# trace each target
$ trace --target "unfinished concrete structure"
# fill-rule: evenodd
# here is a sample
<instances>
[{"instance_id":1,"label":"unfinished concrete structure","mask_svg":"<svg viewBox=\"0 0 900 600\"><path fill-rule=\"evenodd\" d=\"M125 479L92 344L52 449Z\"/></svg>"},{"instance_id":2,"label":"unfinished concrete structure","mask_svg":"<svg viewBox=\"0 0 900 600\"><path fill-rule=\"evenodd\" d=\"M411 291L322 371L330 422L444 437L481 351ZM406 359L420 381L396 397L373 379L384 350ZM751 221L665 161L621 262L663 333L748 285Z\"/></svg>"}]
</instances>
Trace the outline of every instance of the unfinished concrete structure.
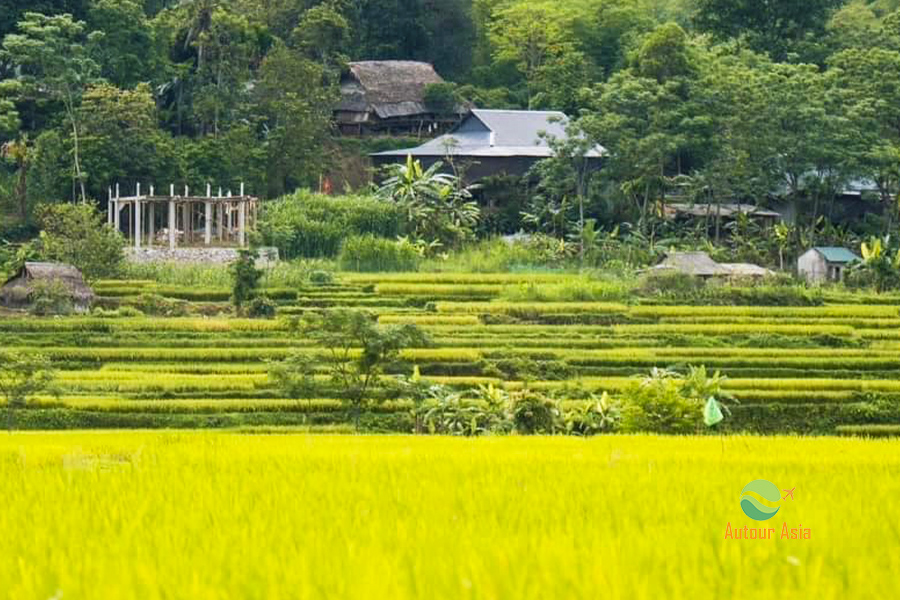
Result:
<instances>
[{"instance_id":1,"label":"unfinished concrete structure","mask_svg":"<svg viewBox=\"0 0 900 600\"><path fill-rule=\"evenodd\" d=\"M217 245L245 247L248 242L248 233L255 228L258 212L258 197L245 195L242 183L239 195L234 196L230 190L224 194L219 187L217 195L213 195L211 185L206 185L206 196L191 196L189 186L184 186L182 195L176 195L175 185L170 185L169 195L158 195L151 184L148 195L142 194L141 185L137 184L135 196L120 196L120 186L116 183L115 190L109 188L108 209L108 222L130 240L136 250L153 247L154 243L167 244L171 251L179 245Z\"/></svg>"}]
</instances>

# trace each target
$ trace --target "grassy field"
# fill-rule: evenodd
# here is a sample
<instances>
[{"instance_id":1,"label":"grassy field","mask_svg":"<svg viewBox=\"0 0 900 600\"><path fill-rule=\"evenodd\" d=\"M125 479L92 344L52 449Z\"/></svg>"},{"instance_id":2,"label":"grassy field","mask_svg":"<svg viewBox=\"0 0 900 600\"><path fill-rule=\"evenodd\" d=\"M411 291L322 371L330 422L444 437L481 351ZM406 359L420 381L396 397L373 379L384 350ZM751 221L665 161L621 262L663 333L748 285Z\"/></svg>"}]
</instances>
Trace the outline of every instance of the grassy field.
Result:
<instances>
[{"instance_id":1,"label":"grassy field","mask_svg":"<svg viewBox=\"0 0 900 600\"><path fill-rule=\"evenodd\" d=\"M508 437L478 439L152 432L71 433L21 433L0 436L0 487L5 507L0 513L0 598L117 598L550 598L748 598L752 597L897 598L900 563L899 442L827 438L756 437L688 438L605 436L593 439ZM796 491L773 519L762 524L745 517L738 503L743 486L760 477ZM776 528L775 540L725 540L726 525ZM780 539L782 524L810 531L810 539Z\"/></svg>"}]
</instances>

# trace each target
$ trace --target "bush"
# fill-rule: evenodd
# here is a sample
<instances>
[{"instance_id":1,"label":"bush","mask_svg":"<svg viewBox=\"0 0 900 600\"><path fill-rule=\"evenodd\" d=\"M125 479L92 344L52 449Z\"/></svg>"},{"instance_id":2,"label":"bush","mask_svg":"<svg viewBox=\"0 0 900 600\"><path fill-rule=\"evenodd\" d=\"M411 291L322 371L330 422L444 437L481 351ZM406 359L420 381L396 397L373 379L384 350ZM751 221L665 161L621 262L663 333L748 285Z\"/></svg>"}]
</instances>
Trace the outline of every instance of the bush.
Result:
<instances>
[{"instance_id":1,"label":"bush","mask_svg":"<svg viewBox=\"0 0 900 600\"><path fill-rule=\"evenodd\" d=\"M618 401L612 401L605 391L600 397L593 396L586 402L565 411L563 417L568 434L584 436L591 436L603 433L609 433L614 431L619 427L621 419L621 407Z\"/></svg>"},{"instance_id":2,"label":"bush","mask_svg":"<svg viewBox=\"0 0 900 600\"><path fill-rule=\"evenodd\" d=\"M309 282L313 285L320 286L331 285L334 281L334 275L328 271L316 270L310 273L309 278Z\"/></svg>"},{"instance_id":3,"label":"bush","mask_svg":"<svg viewBox=\"0 0 900 600\"><path fill-rule=\"evenodd\" d=\"M147 315L174 317L190 315L190 307L187 301L179 300L172 300L157 294L144 293L129 301L129 306L134 308Z\"/></svg>"},{"instance_id":4,"label":"bush","mask_svg":"<svg viewBox=\"0 0 900 600\"><path fill-rule=\"evenodd\" d=\"M702 421L702 402L696 398L688 397L683 393L683 381L668 372L655 371L652 376L628 386L621 396L622 406L622 430L629 433L646 432L677 434L693 433L697 431Z\"/></svg>"},{"instance_id":5,"label":"bush","mask_svg":"<svg viewBox=\"0 0 900 600\"><path fill-rule=\"evenodd\" d=\"M641 295L652 296L656 295L670 297L686 298L699 294L706 286L705 281L698 277L682 273L672 272L664 272L662 273L649 273L643 277L638 291Z\"/></svg>"},{"instance_id":6,"label":"bush","mask_svg":"<svg viewBox=\"0 0 900 600\"><path fill-rule=\"evenodd\" d=\"M65 284L59 281L36 281L32 287L29 311L33 314L41 316L60 315L68 315L74 313L74 308L69 290Z\"/></svg>"},{"instance_id":7,"label":"bush","mask_svg":"<svg viewBox=\"0 0 900 600\"><path fill-rule=\"evenodd\" d=\"M274 302L266 296L262 295L251 300L247 307L246 313L249 318L261 318L270 319L275 317L276 310L276 306Z\"/></svg>"},{"instance_id":8,"label":"bush","mask_svg":"<svg viewBox=\"0 0 900 600\"><path fill-rule=\"evenodd\" d=\"M418 269L420 257L414 246L406 242L401 242L380 238L370 235L348 237L343 243L338 260L341 269L349 271L368 272L399 271L414 271Z\"/></svg>"},{"instance_id":9,"label":"bush","mask_svg":"<svg viewBox=\"0 0 900 600\"><path fill-rule=\"evenodd\" d=\"M402 233L403 211L395 204L364 196L329 197L305 191L298 192L265 205L258 226L259 235L263 244L278 247L281 257L287 259L302 257L314 258L335 256L339 253L342 241L348 236L368 234L392 239Z\"/></svg>"},{"instance_id":10,"label":"bush","mask_svg":"<svg viewBox=\"0 0 900 600\"><path fill-rule=\"evenodd\" d=\"M516 431L523 434L551 434L557 431L560 427L561 414L559 409L558 402L538 392L530 390L522 390L512 395L510 399L510 412Z\"/></svg>"}]
</instances>

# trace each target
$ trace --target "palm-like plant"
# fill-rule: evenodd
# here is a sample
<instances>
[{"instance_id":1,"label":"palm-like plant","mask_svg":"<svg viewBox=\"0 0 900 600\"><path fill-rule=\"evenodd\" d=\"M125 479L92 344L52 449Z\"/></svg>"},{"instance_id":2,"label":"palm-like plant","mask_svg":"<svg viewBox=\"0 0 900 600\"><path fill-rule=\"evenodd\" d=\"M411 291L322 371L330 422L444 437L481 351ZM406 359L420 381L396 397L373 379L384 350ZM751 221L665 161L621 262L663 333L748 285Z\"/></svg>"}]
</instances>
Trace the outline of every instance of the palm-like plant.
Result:
<instances>
[{"instance_id":1,"label":"palm-like plant","mask_svg":"<svg viewBox=\"0 0 900 600\"><path fill-rule=\"evenodd\" d=\"M861 244L862 262L856 266L856 270L867 272L871 277L877 292L881 292L900 283L900 249L891 256L891 239L889 235L882 238L873 237Z\"/></svg>"},{"instance_id":2,"label":"palm-like plant","mask_svg":"<svg viewBox=\"0 0 900 600\"><path fill-rule=\"evenodd\" d=\"M443 164L440 160L426 170L421 163L408 155L405 164L388 165L387 170L388 177L378 191L378 195L397 203L404 207L412 234L417 240L437 241L446 246L452 246L471 235L480 217L480 208L473 199L471 187L463 186L457 177L441 172Z\"/></svg>"}]
</instances>

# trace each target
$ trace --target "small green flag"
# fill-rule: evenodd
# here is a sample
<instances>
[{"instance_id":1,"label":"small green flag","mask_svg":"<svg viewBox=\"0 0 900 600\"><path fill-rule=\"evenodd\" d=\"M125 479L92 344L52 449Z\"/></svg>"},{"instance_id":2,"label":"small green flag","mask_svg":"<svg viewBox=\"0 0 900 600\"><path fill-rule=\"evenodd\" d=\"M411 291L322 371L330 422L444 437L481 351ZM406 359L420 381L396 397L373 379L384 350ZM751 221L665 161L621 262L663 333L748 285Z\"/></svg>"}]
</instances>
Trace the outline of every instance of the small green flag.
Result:
<instances>
[{"instance_id":1,"label":"small green flag","mask_svg":"<svg viewBox=\"0 0 900 600\"><path fill-rule=\"evenodd\" d=\"M714 397L710 396L704 408L704 421L707 426L712 426L717 424L723 420L724 416L720 408L719 404Z\"/></svg>"}]
</instances>

